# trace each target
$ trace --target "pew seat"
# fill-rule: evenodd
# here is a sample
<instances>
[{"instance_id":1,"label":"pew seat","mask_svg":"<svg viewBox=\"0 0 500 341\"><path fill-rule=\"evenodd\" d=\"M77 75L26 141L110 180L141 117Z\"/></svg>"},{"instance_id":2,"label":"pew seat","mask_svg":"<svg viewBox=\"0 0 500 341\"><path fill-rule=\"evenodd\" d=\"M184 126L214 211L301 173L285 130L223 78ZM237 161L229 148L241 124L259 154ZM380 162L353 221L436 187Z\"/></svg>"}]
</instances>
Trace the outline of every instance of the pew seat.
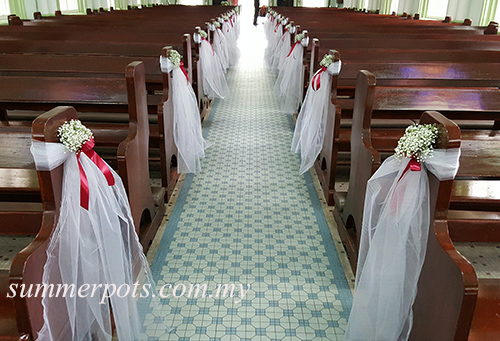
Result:
<instances>
[{"instance_id":1,"label":"pew seat","mask_svg":"<svg viewBox=\"0 0 500 341\"><path fill-rule=\"evenodd\" d=\"M5 297L8 293L9 279L9 270L0 270L0 340L4 341L8 341L21 340L17 330L16 321L16 314L14 309L14 305L12 299Z\"/></svg>"},{"instance_id":2,"label":"pew seat","mask_svg":"<svg viewBox=\"0 0 500 341\"><path fill-rule=\"evenodd\" d=\"M500 340L500 279L478 279L478 295L471 326L468 340L473 341Z\"/></svg>"},{"instance_id":3,"label":"pew seat","mask_svg":"<svg viewBox=\"0 0 500 341\"><path fill-rule=\"evenodd\" d=\"M451 239L455 242L500 242L500 212L479 211L463 210L448 210L448 226Z\"/></svg>"}]
</instances>

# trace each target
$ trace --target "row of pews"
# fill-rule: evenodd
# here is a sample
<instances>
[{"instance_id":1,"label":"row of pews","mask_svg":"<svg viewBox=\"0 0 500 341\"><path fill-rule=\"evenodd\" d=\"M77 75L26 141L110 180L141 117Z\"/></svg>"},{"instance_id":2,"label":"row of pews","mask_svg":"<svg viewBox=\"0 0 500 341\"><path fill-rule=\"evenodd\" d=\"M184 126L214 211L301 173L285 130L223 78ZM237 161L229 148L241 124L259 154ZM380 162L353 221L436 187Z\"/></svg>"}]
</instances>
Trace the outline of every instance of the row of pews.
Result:
<instances>
[{"instance_id":1,"label":"row of pews","mask_svg":"<svg viewBox=\"0 0 500 341\"><path fill-rule=\"evenodd\" d=\"M432 178L430 183L434 210L426 258L418 286L418 292L414 307L414 320L410 339L415 340L494 340L500 338L500 279L478 279L474 267L455 249L454 242L500 242L500 138L500 38L497 33L498 24L493 22L486 27L471 26L471 21L456 23L418 20L418 16L381 15L345 9L281 8L276 10L286 23L298 24L295 34L305 29L312 39L304 53L304 93L324 54L331 54L333 60L342 62L341 74L332 76L323 148L315 165L328 204L334 206L334 215L342 241L354 272L357 262L367 181L387 156L392 155L399 139L408 125L419 122L434 123L446 128L443 148L461 147L460 167L454 181L442 181ZM338 185L348 180L348 190ZM283 25L276 24L280 33L284 31Z\"/></svg>"},{"instance_id":2,"label":"row of pews","mask_svg":"<svg viewBox=\"0 0 500 341\"><path fill-rule=\"evenodd\" d=\"M0 182L0 236L5 244L12 240L24 241L13 246L5 245L16 255L0 268L0 340L34 340L43 323L41 296L8 298L10 284L40 284L46 257L45 253L50 235L56 225L61 193L61 167L51 171L36 171L30 148L32 139L49 142L57 142L57 127L69 119L78 118L93 131L96 143L95 149L120 175L128 195L135 226L145 253L152 242L165 213L165 202L169 199L178 178L176 148L173 135L173 105L171 99L171 74L161 71L159 57L168 58L171 50L177 50L183 57L182 63L199 101L200 121L207 113L211 101L203 94L199 58L199 44L192 42L191 34L203 27L209 32L208 40L213 41L213 22L217 20L235 22L238 8L217 6L144 6L140 9L100 11L88 11L87 15L60 15L45 17L35 12L35 20L22 20L14 15L9 16L9 26L0 26ZM151 175L161 175L161 186L151 186Z\"/></svg>"}]
</instances>

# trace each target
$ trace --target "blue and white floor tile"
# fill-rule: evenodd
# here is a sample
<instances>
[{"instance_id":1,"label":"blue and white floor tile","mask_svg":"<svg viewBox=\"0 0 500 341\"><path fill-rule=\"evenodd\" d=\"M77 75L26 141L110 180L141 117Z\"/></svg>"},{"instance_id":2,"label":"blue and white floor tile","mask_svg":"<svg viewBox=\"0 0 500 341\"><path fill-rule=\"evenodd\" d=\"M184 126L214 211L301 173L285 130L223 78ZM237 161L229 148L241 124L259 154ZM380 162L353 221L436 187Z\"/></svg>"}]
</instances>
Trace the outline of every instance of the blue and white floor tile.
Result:
<instances>
[{"instance_id":1,"label":"blue and white floor tile","mask_svg":"<svg viewBox=\"0 0 500 341\"><path fill-rule=\"evenodd\" d=\"M272 90L275 77L267 72L263 66L244 55L240 63L227 74L232 94L227 99L215 101L209 120L204 123L204 133L211 146L207 151L200 173L186 177L152 265L152 271L158 287L169 284L178 289L175 297L169 288L170 297L162 300L164 306L157 311L148 311L144 321L145 333L152 340L342 340L352 301L352 294L344 274L311 177L299 175L299 157L289 152L294 125L292 118L279 113L279 103ZM235 285L236 291L235 297L223 297L216 289L222 284ZM206 297L188 295L190 287L197 284L207 286ZM166 325L160 322L162 315L166 316ZM187 291L181 296L184 284ZM254 33L262 34L259 27Z\"/></svg>"}]
</instances>

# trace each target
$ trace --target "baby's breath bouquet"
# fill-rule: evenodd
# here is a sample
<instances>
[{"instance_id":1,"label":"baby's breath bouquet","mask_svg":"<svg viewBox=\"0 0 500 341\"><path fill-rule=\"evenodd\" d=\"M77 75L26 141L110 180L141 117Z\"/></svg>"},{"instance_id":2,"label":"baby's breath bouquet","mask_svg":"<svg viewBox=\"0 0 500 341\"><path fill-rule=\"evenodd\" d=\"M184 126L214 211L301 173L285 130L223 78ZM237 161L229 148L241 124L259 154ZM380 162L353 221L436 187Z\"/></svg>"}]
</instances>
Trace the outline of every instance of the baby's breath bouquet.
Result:
<instances>
[{"instance_id":1,"label":"baby's breath bouquet","mask_svg":"<svg viewBox=\"0 0 500 341\"><path fill-rule=\"evenodd\" d=\"M220 28L221 26L219 22L217 20L216 22L215 20L214 25L216 28Z\"/></svg>"},{"instance_id":2,"label":"baby's breath bouquet","mask_svg":"<svg viewBox=\"0 0 500 341\"><path fill-rule=\"evenodd\" d=\"M323 58L320 63L320 66L327 68L333 63L333 55L327 54L323 57Z\"/></svg>"},{"instance_id":3,"label":"baby's breath bouquet","mask_svg":"<svg viewBox=\"0 0 500 341\"><path fill-rule=\"evenodd\" d=\"M58 130L58 135L60 142L68 148L72 152L78 152L85 143L93 137L92 131L83 125L80 120L71 119L72 120L61 125Z\"/></svg>"},{"instance_id":4,"label":"baby's breath bouquet","mask_svg":"<svg viewBox=\"0 0 500 341\"><path fill-rule=\"evenodd\" d=\"M296 34L295 37L295 41L297 42L301 42L304 37L304 34L300 33L302 34Z\"/></svg>"},{"instance_id":5,"label":"baby's breath bouquet","mask_svg":"<svg viewBox=\"0 0 500 341\"><path fill-rule=\"evenodd\" d=\"M399 158L403 157L416 159L418 162L422 162L427 158L432 157L433 150L433 146L436 142L438 131L435 124L428 124L424 125L414 124L407 128L403 137L401 137L395 150L395 157Z\"/></svg>"},{"instance_id":6,"label":"baby's breath bouquet","mask_svg":"<svg viewBox=\"0 0 500 341\"><path fill-rule=\"evenodd\" d=\"M285 27L287 31L288 30L289 31L292 27L292 25L291 24L287 24Z\"/></svg>"},{"instance_id":7,"label":"baby's breath bouquet","mask_svg":"<svg viewBox=\"0 0 500 341\"><path fill-rule=\"evenodd\" d=\"M199 33L201 37L206 39L207 38L207 34L204 30L200 30Z\"/></svg>"},{"instance_id":8,"label":"baby's breath bouquet","mask_svg":"<svg viewBox=\"0 0 500 341\"><path fill-rule=\"evenodd\" d=\"M178 51L174 50L171 50L169 55L169 59L173 66L175 67L179 67L181 63L182 56L180 55Z\"/></svg>"}]
</instances>

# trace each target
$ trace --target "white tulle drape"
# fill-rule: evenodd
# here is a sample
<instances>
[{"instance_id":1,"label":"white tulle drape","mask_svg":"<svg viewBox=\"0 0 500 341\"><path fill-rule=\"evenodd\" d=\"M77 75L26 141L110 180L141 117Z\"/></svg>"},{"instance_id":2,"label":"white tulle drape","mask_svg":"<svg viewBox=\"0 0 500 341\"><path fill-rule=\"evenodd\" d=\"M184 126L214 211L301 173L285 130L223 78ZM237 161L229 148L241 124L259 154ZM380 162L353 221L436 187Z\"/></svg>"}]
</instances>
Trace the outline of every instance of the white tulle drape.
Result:
<instances>
[{"instance_id":1,"label":"white tulle drape","mask_svg":"<svg viewBox=\"0 0 500 341\"><path fill-rule=\"evenodd\" d=\"M213 37L214 42L213 44L214 50L219 59L224 72L226 72L230 65L229 60L229 56L227 42L225 37L220 28L216 28L214 32L214 39Z\"/></svg>"},{"instance_id":2,"label":"white tulle drape","mask_svg":"<svg viewBox=\"0 0 500 341\"><path fill-rule=\"evenodd\" d=\"M208 146L202 135L202 130L201 123L196 96L192 88L191 84L187 79L180 67L174 67L168 58L160 58L161 68L162 72L167 73L172 72L172 83L170 89L170 94L172 97L174 116L174 124L173 131L174 139L178 152L178 173L195 173L201 170L201 164L200 159L205 157L205 150ZM166 106L163 110L167 110Z\"/></svg>"},{"instance_id":3,"label":"white tulle drape","mask_svg":"<svg viewBox=\"0 0 500 341\"><path fill-rule=\"evenodd\" d=\"M297 120L292 141L291 151L295 153L300 153L301 157L300 174L303 174L310 169L313 165L322 148L324 140L331 82L331 75L338 75L340 71L341 65L340 61L330 64L326 71L318 70L312 79L309 86ZM320 84L319 90L312 87L317 85L317 81L318 77Z\"/></svg>"},{"instance_id":4,"label":"white tulle drape","mask_svg":"<svg viewBox=\"0 0 500 341\"><path fill-rule=\"evenodd\" d=\"M200 59L202 70L201 69L203 80L203 89L204 93L209 99L224 98L228 95L229 90L223 69L215 52L210 43L206 39L202 39L200 45Z\"/></svg>"},{"instance_id":5,"label":"white tulle drape","mask_svg":"<svg viewBox=\"0 0 500 341\"><path fill-rule=\"evenodd\" d=\"M284 60L288 54L290 50L291 42L291 35L289 31L285 30L278 42L275 51L275 56L273 59L272 64L272 68L273 70L277 70L279 71L282 66L282 64Z\"/></svg>"},{"instance_id":6,"label":"white tulle drape","mask_svg":"<svg viewBox=\"0 0 500 341\"><path fill-rule=\"evenodd\" d=\"M236 64L239 58L240 54L239 50L237 46L237 40L238 36L237 27L235 27L235 23L231 20L227 20L223 21L221 30L224 35L227 42L228 52L228 61L231 66Z\"/></svg>"},{"instance_id":7,"label":"white tulle drape","mask_svg":"<svg viewBox=\"0 0 500 341\"><path fill-rule=\"evenodd\" d=\"M57 226L50 239L42 281L45 286L63 284L75 287L74 295L69 291L65 297L61 294L56 297L45 296L42 300L44 316L44 324L36 340L111 340L112 336L110 313L112 307L117 336L121 340L141 340L141 325L137 308L138 299L155 300L151 297L155 289L147 261L135 230L126 193L120 177L110 168L116 184L110 186L100 169L82 152L80 161L88 179L89 189L89 207L88 211L80 206L80 173L76 154L68 151L62 144L33 141L31 149L38 170L50 170L64 163L64 171L61 206ZM108 299L101 298L105 295L105 284L115 284L117 290L121 286L120 297L115 293ZM145 298L134 297L134 283L138 283L137 297L140 292ZM82 295L77 291L87 285L92 286ZM91 296L93 285L99 286ZM107 293L111 294L114 289L110 288ZM148 294L142 289L148 289Z\"/></svg>"},{"instance_id":8,"label":"white tulle drape","mask_svg":"<svg viewBox=\"0 0 500 341\"><path fill-rule=\"evenodd\" d=\"M430 221L429 185L427 171L431 172L441 181L454 179L459 166L460 148L447 150L434 150L434 156L423 163L421 171L408 171L403 175L409 159L398 160L393 155L386 160L368 182L364 210L360 248L358 258L356 282L353 304L346 332L345 339L353 341L386 340L408 340L412 324L412 308L417 292L417 285L426 252Z\"/></svg>"},{"instance_id":9,"label":"white tulle drape","mask_svg":"<svg viewBox=\"0 0 500 341\"><path fill-rule=\"evenodd\" d=\"M297 111L302 101L303 87L304 82L303 81L304 74L303 69L303 47L299 42L294 45L293 49L284 60L275 85L275 90L279 95L281 102L281 110L285 113L292 114Z\"/></svg>"}]
</instances>

